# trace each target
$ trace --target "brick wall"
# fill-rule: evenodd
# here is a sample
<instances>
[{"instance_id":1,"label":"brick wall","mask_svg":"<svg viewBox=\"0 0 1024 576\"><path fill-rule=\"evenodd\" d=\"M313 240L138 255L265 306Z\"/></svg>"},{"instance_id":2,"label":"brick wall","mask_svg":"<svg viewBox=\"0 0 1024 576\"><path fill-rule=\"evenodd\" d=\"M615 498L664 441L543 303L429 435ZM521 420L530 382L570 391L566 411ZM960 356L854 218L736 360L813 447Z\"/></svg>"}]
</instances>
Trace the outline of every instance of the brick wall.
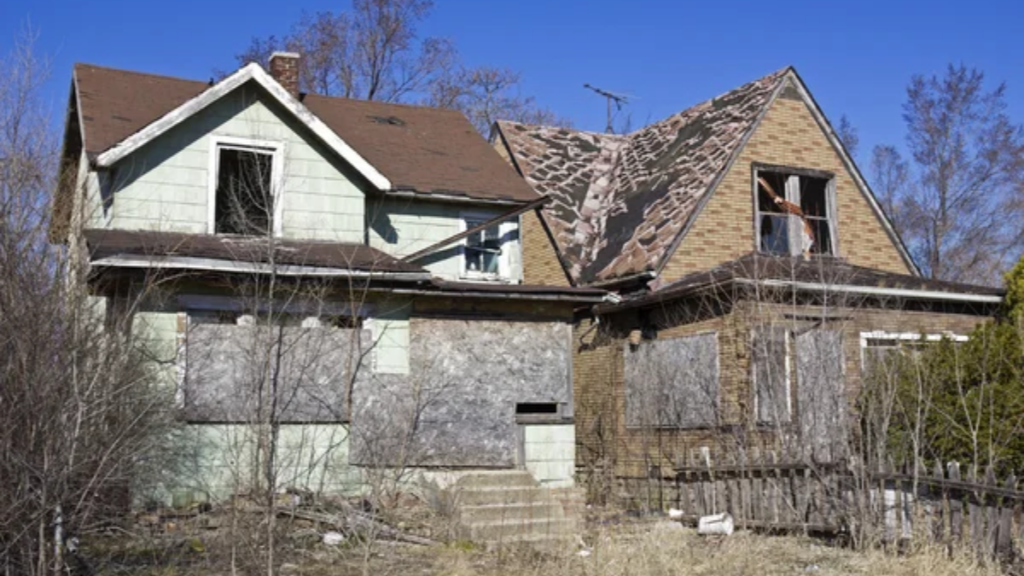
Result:
<instances>
[{"instance_id":1,"label":"brick wall","mask_svg":"<svg viewBox=\"0 0 1024 576\"><path fill-rule=\"evenodd\" d=\"M569 286L570 283L558 258L556 249L541 220L540 211L534 210L521 215L520 237L522 246L523 278L524 284ZM506 162L513 164L509 152L500 137L495 137L492 142L492 146Z\"/></svg>"},{"instance_id":2,"label":"brick wall","mask_svg":"<svg viewBox=\"0 0 1024 576\"><path fill-rule=\"evenodd\" d=\"M692 272L710 268L739 257L756 248L752 193L752 166L755 162L826 171L836 174L839 255L858 265L899 273L910 273L908 268L874 212L803 101L780 97L771 107L683 241L664 267L661 277L664 282L670 282Z\"/></svg>"},{"instance_id":3,"label":"brick wall","mask_svg":"<svg viewBox=\"0 0 1024 576\"><path fill-rule=\"evenodd\" d=\"M574 358L577 437L577 468L585 476L600 468L609 477L642 477L648 474L650 465L657 465L667 472L674 463L683 459L691 460L701 447L708 447L717 458L728 457L740 445L767 448L775 441L771 433L753 425L753 394L750 376L749 337L751 325L765 320L809 326L809 322L791 320L795 316L821 314L821 308L756 303L744 300L712 312L706 303L690 302L686 309L663 308L647 313L648 321L658 325L657 338L675 338L712 331L717 332L719 340L721 426L709 429L679 430L634 429L625 426L624 356L628 333L639 326L639 313L603 316L599 330L591 330L583 340L589 343ZM851 406L859 394L861 379L860 333L872 331L967 334L987 317L963 313L954 314L883 308L838 308L829 310L834 322L825 325L843 332L847 398ZM799 411L796 401L798 383L794 372L791 389L794 408ZM584 321L577 330L577 341L592 326Z\"/></svg>"}]
</instances>

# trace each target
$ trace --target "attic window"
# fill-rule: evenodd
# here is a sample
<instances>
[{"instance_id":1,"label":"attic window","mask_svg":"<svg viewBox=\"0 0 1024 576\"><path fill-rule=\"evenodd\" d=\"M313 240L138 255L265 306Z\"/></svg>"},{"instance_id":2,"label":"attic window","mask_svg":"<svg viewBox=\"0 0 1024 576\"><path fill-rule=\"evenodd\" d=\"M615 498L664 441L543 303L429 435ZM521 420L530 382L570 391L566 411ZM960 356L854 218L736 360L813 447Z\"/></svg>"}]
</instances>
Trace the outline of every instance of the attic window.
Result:
<instances>
[{"instance_id":1,"label":"attic window","mask_svg":"<svg viewBox=\"0 0 1024 576\"><path fill-rule=\"evenodd\" d=\"M757 167L754 171L756 198L755 223L758 241L757 249L765 254L794 256L803 255L835 255L836 222L834 178L828 174L809 171Z\"/></svg>"},{"instance_id":2,"label":"attic window","mask_svg":"<svg viewBox=\"0 0 1024 576\"><path fill-rule=\"evenodd\" d=\"M279 206L274 194L280 173L280 147L270 144L248 145L245 141L214 138L211 148L215 173L212 179L214 184L212 208L212 232L216 234L228 234L265 236L277 231Z\"/></svg>"}]
</instances>

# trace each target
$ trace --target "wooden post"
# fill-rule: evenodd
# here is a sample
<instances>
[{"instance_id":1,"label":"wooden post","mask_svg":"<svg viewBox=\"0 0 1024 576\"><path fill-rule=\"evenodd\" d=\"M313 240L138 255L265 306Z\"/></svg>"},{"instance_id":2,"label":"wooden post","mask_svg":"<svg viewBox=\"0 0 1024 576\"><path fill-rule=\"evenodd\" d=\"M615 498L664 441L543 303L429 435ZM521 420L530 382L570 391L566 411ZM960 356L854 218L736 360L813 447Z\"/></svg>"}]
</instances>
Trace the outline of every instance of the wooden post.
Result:
<instances>
[{"instance_id":1,"label":"wooden post","mask_svg":"<svg viewBox=\"0 0 1024 576\"><path fill-rule=\"evenodd\" d=\"M985 538L984 535L984 525L983 508L981 504L984 496L976 490L972 490L969 495L968 509L969 521L971 529L971 542L975 552L981 555ZM972 484L977 484L977 478L973 466L968 475L967 481Z\"/></svg>"},{"instance_id":2,"label":"wooden post","mask_svg":"<svg viewBox=\"0 0 1024 576\"><path fill-rule=\"evenodd\" d=\"M986 494L985 518L986 524L985 532L984 549L987 556L991 556L995 554L996 550L997 532L999 519L998 500L991 494ZM986 486L996 487L998 485L995 476L994 471L990 465L986 471L985 482Z\"/></svg>"},{"instance_id":3,"label":"wooden post","mask_svg":"<svg viewBox=\"0 0 1024 576\"><path fill-rule=\"evenodd\" d=\"M1011 556L1013 551L1012 524L1016 502L1012 499L1008 497L1002 499L1002 504L1000 512L996 544L996 552L999 557L1007 558ZM1007 479L1004 486L1007 490L1016 491L1016 477L1012 473Z\"/></svg>"},{"instance_id":4,"label":"wooden post","mask_svg":"<svg viewBox=\"0 0 1024 576\"><path fill-rule=\"evenodd\" d=\"M942 541L944 537L944 508L948 499L948 490L943 486L939 494L938 502L933 504L932 523L932 534L935 542L937 543ZM934 469L933 476L936 480L944 480L942 465L936 462Z\"/></svg>"}]
</instances>

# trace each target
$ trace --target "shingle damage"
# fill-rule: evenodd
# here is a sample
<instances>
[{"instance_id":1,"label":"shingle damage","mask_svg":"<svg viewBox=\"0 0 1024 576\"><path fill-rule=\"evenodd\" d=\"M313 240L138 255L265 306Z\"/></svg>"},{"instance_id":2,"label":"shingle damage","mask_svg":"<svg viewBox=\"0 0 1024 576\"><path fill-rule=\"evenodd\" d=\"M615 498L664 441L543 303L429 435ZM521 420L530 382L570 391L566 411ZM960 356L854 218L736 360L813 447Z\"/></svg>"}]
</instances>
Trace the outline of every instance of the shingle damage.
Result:
<instances>
[{"instance_id":1,"label":"shingle damage","mask_svg":"<svg viewBox=\"0 0 1024 576\"><path fill-rule=\"evenodd\" d=\"M790 69L785 68L629 134L611 135L502 121L497 126L525 179L539 192L553 198L543 213L574 282L584 284L627 276L656 268L668 253L727 164L749 134Z\"/></svg>"}]
</instances>

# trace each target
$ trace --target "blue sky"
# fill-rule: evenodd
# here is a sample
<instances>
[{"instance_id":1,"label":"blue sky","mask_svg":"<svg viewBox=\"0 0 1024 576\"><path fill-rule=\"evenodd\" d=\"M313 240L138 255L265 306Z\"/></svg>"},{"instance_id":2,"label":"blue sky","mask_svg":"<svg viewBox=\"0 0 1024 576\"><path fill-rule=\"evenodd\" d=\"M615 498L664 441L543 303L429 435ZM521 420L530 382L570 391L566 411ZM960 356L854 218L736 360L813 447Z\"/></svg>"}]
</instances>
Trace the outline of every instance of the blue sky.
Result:
<instances>
[{"instance_id":1,"label":"blue sky","mask_svg":"<svg viewBox=\"0 0 1024 576\"><path fill-rule=\"evenodd\" d=\"M585 129L604 129L604 101L582 88L583 82L636 96L631 108L634 126L656 120L784 66L794 65L834 123L845 112L861 132L861 167L874 143L903 144L902 104L910 75L941 73L949 61L982 68L990 82L1006 81L1013 119L1024 122L1024 2L911 2L887 1L832 2L760 1L736 2L625 0L560 1L556 0L438 0L433 15L421 26L421 34L452 38L467 63L506 66L524 73L523 91ZM14 33L28 22L40 33L38 48L54 57L54 75L49 93L57 110L64 106L72 63L78 61L207 80L214 69L233 66L233 55L246 46L252 36L286 32L301 12L345 8L346 1L181 0L160 2L149 0L3 0L0 4L0 52L7 52Z\"/></svg>"}]
</instances>

